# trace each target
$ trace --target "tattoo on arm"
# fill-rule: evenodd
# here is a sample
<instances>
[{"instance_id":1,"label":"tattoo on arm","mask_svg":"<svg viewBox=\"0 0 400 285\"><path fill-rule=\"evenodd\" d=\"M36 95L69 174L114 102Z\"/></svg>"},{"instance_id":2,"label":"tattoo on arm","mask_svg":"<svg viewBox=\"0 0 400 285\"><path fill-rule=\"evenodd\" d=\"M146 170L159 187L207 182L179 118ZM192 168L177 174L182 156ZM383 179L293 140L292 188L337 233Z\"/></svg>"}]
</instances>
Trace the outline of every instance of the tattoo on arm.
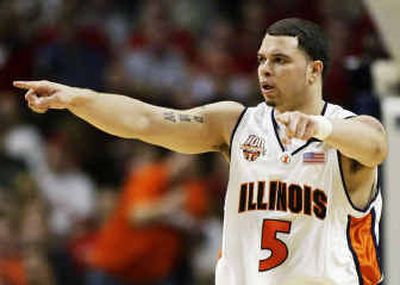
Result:
<instances>
[{"instance_id":1,"label":"tattoo on arm","mask_svg":"<svg viewBox=\"0 0 400 285\"><path fill-rule=\"evenodd\" d=\"M191 119L189 115L185 114L179 114L179 120L182 122L191 122Z\"/></svg>"},{"instance_id":2,"label":"tattoo on arm","mask_svg":"<svg viewBox=\"0 0 400 285\"><path fill-rule=\"evenodd\" d=\"M174 123L176 122L176 114L174 112L170 111L171 112L165 112L164 115L164 119L168 121L170 121Z\"/></svg>"},{"instance_id":3,"label":"tattoo on arm","mask_svg":"<svg viewBox=\"0 0 400 285\"><path fill-rule=\"evenodd\" d=\"M202 116L193 116L194 121L200 123L204 123L204 117Z\"/></svg>"},{"instance_id":4,"label":"tattoo on arm","mask_svg":"<svg viewBox=\"0 0 400 285\"><path fill-rule=\"evenodd\" d=\"M170 111L166 112L164 112L163 115L164 120L166 120L174 123L179 122L187 122L198 123L202 124L205 121L204 116L183 114L181 113L177 113Z\"/></svg>"}]
</instances>

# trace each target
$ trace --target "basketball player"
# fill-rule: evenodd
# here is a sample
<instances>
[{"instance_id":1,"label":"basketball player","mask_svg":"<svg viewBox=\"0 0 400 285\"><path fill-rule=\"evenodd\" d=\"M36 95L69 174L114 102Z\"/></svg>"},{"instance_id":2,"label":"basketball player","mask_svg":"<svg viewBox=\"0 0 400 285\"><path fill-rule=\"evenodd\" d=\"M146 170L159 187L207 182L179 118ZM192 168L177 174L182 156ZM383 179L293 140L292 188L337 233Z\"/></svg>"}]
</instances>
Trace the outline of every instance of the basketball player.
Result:
<instances>
[{"instance_id":1,"label":"basketball player","mask_svg":"<svg viewBox=\"0 0 400 285\"><path fill-rule=\"evenodd\" d=\"M116 136L137 139L188 154L219 151L230 160L230 176L225 203L222 254L217 266L216 281L217 285L335 284L346 285L379 283L382 277L377 251L378 231L382 200L377 185L377 167L387 156L387 141L384 127L375 119L368 116L358 116L338 106L322 101L323 76L329 64L327 39L318 26L306 21L292 18L279 21L269 27L258 51L258 77L264 101L257 106L248 108L233 102L220 102L188 110L176 110L153 106L121 95L101 94L91 90L76 88L46 81L14 82L15 86L27 90L25 97L31 109L41 113L51 109L66 109L100 129Z\"/></svg>"}]
</instances>

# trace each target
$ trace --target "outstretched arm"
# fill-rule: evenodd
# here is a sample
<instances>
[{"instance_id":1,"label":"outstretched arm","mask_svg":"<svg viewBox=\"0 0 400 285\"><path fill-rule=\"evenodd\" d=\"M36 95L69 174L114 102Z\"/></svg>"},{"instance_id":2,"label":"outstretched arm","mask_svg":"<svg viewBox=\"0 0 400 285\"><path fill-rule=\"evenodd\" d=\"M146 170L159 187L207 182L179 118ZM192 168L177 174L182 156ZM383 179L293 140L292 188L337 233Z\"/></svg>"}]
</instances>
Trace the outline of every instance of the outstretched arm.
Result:
<instances>
[{"instance_id":1,"label":"outstretched arm","mask_svg":"<svg viewBox=\"0 0 400 285\"><path fill-rule=\"evenodd\" d=\"M187 110L177 110L154 106L126 96L113 94L99 93L92 90L72 87L47 81L16 81L13 86L27 90L25 97L30 108L36 112L43 113L50 109L67 109L77 116L104 131L113 135L126 138L135 138L153 144L165 147L172 150L184 153L199 153L211 151L222 151L227 148L232 130L238 117L243 109L243 105L233 102L221 102Z\"/></svg>"}]
</instances>

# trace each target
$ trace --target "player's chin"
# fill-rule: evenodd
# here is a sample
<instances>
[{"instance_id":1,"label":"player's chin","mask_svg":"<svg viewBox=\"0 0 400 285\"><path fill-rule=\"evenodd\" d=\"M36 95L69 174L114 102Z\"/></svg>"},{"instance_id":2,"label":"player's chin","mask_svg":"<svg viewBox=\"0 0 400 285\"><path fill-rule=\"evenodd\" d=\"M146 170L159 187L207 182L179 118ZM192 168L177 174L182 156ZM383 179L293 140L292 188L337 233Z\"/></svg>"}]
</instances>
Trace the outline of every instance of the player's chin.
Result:
<instances>
[{"instance_id":1,"label":"player's chin","mask_svg":"<svg viewBox=\"0 0 400 285\"><path fill-rule=\"evenodd\" d=\"M264 97L266 104L271 107L276 107L276 101L274 99L266 98Z\"/></svg>"}]
</instances>

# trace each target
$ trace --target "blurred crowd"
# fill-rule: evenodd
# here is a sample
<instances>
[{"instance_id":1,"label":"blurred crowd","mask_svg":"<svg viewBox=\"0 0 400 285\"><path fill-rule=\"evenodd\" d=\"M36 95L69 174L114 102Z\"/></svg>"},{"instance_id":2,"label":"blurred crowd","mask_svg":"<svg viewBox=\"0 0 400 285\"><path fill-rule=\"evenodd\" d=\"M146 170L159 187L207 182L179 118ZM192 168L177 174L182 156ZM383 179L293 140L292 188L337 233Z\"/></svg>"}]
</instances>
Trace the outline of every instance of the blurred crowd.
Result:
<instances>
[{"instance_id":1,"label":"blurred crowd","mask_svg":"<svg viewBox=\"0 0 400 285\"><path fill-rule=\"evenodd\" d=\"M44 116L32 113L24 104L23 97L12 86L12 80L45 79L104 92L120 93L155 104L177 108L187 108L221 100L235 100L250 106L262 100L258 90L256 53L267 26L278 19L295 16L315 21L323 26L331 39L331 66L326 78L324 95L327 100L340 104L357 112L380 116L379 102L373 88L370 66L377 59L387 57L374 24L360 0L250 0L246 1L182 0L114 0L13 0L0 3L0 284L15 285L33 284L88 285L152 284L157 285L212 284L214 267L221 241L223 203L228 166L219 155L184 156L138 142L119 139L100 132L66 113L53 111Z\"/></svg>"}]
</instances>

